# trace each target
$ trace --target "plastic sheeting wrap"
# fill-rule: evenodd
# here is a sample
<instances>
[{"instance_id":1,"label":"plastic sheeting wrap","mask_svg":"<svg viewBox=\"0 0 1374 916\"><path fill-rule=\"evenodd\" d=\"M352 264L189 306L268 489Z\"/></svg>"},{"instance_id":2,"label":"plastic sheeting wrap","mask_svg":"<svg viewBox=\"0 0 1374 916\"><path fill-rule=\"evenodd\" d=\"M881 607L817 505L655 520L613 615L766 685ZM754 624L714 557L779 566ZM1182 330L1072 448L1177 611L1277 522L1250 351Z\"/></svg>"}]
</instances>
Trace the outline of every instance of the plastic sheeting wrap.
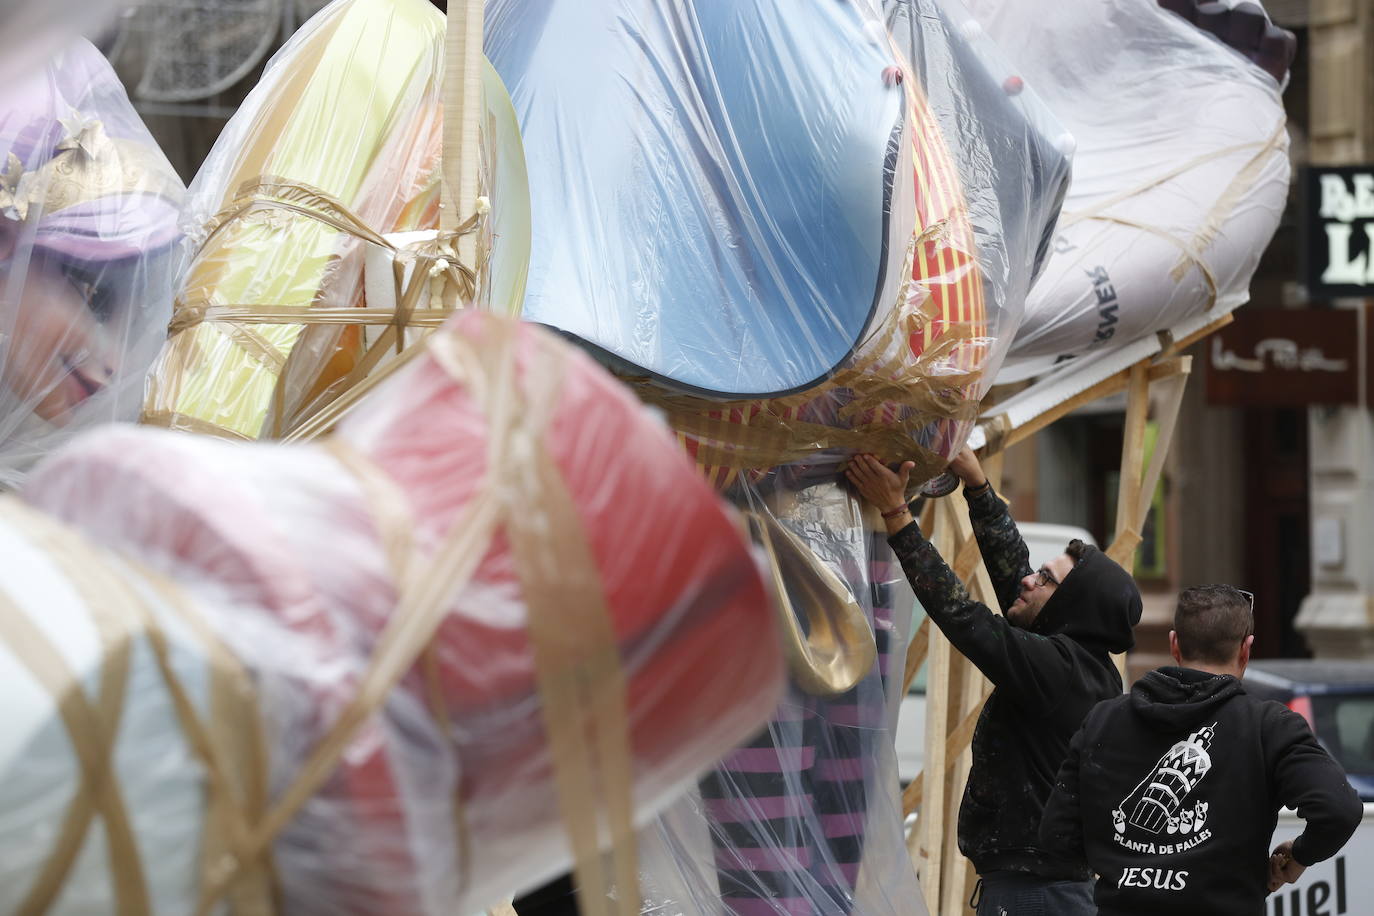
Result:
<instances>
[{"instance_id":1,"label":"plastic sheeting wrap","mask_svg":"<svg viewBox=\"0 0 1374 916\"><path fill-rule=\"evenodd\" d=\"M139 428L107 429L78 440L39 468L23 494L30 507L0 502L0 666L6 685L0 742L0 913L44 890L57 896L53 912L191 913L222 890L234 913L403 914L474 912L570 863L559 810L588 850L602 838L624 834L767 718L782 682L772 602L744 534L657 422L587 358L537 328L469 312L375 392L321 445L246 445ZM51 883L51 868L75 829L80 853ZM269 841L270 859L254 856L253 838ZM116 779L93 781L108 765Z\"/></svg>"},{"instance_id":2,"label":"plastic sheeting wrap","mask_svg":"<svg viewBox=\"0 0 1374 916\"><path fill-rule=\"evenodd\" d=\"M855 500L831 482L798 489L784 485L756 490L754 511L771 519L767 544L779 567L782 588L813 650L810 667L791 651L792 684L766 729L728 755L716 769L641 836L645 868L643 914L655 916L775 916L779 914L882 914L918 916L927 912L904 840L893 741L902 688L904 650L910 634L912 597L882 533L872 531ZM816 683L812 671L834 655L823 650L836 643L865 660L853 668L858 680L839 691ZM867 656L856 650L867 640Z\"/></svg>"},{"instance_id":3,"label":"plastic sheeting wrap","mask_svg":"<svg viewBox=\"0 0 1374 916\"><path fill-rule=\"evenodd\" d=\"M137 417L143 376L155 354L170 312L172 260L178 239L177 216L185 189L130 103L112 68L90 43L79 39L38 68L0 86L0 489L17 484L31 464L74 434L97 423Z\"/></svg>"},{"instance_id":4,"label":"plastic sheeting wrap","mask_svg":"<svg viewBox=\"0 0 1374 916\"><path fill-rule=\"evenodd\" d=\"M1047 263L1059 209L1068 190L1074 140L959 0L885 0L883 7L890 32L917 75L931 112L953 154L975 236L992 348L983 370L987 380L995 376L1022 321L1026 294Z\"/></svg>"},{"instance_id":5,"label":"plastic sheeting wrap","mask_svg":"<svg viewBox=\"0 0 1374 916\"><path fill-rule=\"evenodd\" d=\"M359 384L380 362L451 313L465 284L449 237L438 235L443 115L442 89L444 17L425 0L336 0L310 20L273 58L261 80L224 130L192 185L185 221L197 247L179 287L169 338L151 378L143 419L150 423L235 438L278 437L297 429L337 396ZM483 73L478 192L491 209L475 226L490 257L476 268L481 308L518 315L528 255L529 203L519 134L505 89L489 65Z\"/></svg>"},{"instance_id":6,"label":"plastic sheeting wrap","mask_svg":"<svg viewBox=\"0 0 1374 916\"><path fill-rule=\"evenodd\" d=\"M837 482L841 463L858 449L917 462L916 482L935 476L964 441L1018 314L1067 180L1067 160L1054 143L1061 132L1029 93L1015 97L1001 87L1006 68L934 4L900 5L889 26L876 6L861 2L520 3L489 2L485 50L511 91L528 154L534 236L524 315L576 339L661 408L706 477L751 515L754 537L772 558L776 586L788 599L786 637L792 684L770 727L736 751L643 837L645 912L661 916L709 914L914 914L924 909L903 839L891 733L902 685L886 675L908 640L911 596L893 597L898 574L884 539Z\"/></svg>"},{"instance_id":7,"label":"plastic sheeting wrap","mask_svg":"<svg viewBox=\"0 0 1374 916\"><path fill-rule=\"evenodd\" d=\"M1021 267L980 274L977 232L993 232L992 248L1001 246L1001 226L971 222L965 183L974 180L985 203L995 180L963 149L985 143L980 130L961 135L980 108L945 90L929 98L915 75L897 85L898 52L878 12L862 2L786 4L773 2L661 4L629 0L583 8L574 4L529 5L496 0L488 5L487 52L512 93L527 149L534 225L525 317L574 335L666 412L699 463L721 487L798 459L839 461L858 448L917 462L917 481L935 476L964 441L999 352L995 342L1004 308L1014 315L1029 278ZM1053 217L1063 160L1023 184L1047 192L1019 213L1011 202L998 218L1018 227L1005 236L1030 250L999 255L1010 264L1028 264ZM1022 122L1022 143L1041 143ZM940 51L948 52L948 37L931 34ZM1025 117L1005 108L991 117Z\"/></svg>"},{"instance_id":8,"label":"plastic sheeting wrap","mask_svg":"<svg viewBox=\"0 0 1374 916\"><path fill-rule=\"evenodd\" d=\"M1077 139L1073 179L1048 266L1027 300L1025 320L998 381L1013 381L1044 373L1065 360L1120 346L1209 311L1219 316L1248 300L1248 283L1284 209L1290 173L1284 111L1274 70L1275 56L1291 60L1291 37L1271 26L1256 4L1204 4L1207 22L1236 45L1225 44L1209 31L1161 7L1162 0L1076 0L1048 5L1001 0L968 0L979 21L1014 59L1026 81L1037 90Z\"/></svg>"},{"instance_id":9,"label":"plastic sheeting wrap","mask_svg":"<svg viewBox=\"0 0 1374 916\"><path fill-rule=\"evenodd\" d=\"M0 46L6 50L0 57L0 85L8 86L50 62L55 55L79 34L94 35L96 31L111 22L127 4L116 0L0 0Z\"/></svg>"}]
</instances>

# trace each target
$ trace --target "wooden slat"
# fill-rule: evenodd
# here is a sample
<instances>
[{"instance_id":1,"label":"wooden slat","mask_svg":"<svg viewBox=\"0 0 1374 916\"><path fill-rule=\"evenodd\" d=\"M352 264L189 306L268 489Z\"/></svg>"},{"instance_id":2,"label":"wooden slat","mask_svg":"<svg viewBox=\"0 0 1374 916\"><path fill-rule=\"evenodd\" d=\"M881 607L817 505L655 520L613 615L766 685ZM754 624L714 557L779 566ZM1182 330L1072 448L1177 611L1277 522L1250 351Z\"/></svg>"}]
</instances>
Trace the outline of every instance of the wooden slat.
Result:
<instances>
[{"instance_id":1,"label":"wooden slat","mask_svg":"<svg viewBox=\"0 0 1374 916\"><path fill-rule=\"evenodd\" d=\"M957 813L961 804L971 762L971 754L966 745L962 750L946 755L946 775L944 781L946 819L942 831L943 854L940 893L940 913L956 913L962 899L967 900L964 887L965 860L958 847L957 829L958 823ZM967 658L955 651L951 666L951 709L958 713L958 720L962 723L970 711L981 707L979 688L981 676ZM947 748L959 730L957 724L946 738Z\"/></svg>"},{"instance_id":2,"label":"wooden slat","mask_svg":"<svg viewBox=\"0 0 1374 916\"><path fill-rule=\"evenodd\" d=\"M971 662L961 656L954 673L962 679L959 723L949 732L947 758L954 763L948 779L951 811L958 809L971 767L971 740L985 700L990 690L990 684ZM972 596L997 612L998 601L989 575L979 550L963 493L959 491L947 498L949 523L953 525L959 558L963 560L966 550L971 550L971 568L960 575ZM966 904L969 894L967 861L958 850L956 817L950 819L946 826L945 872L942 878L942 913L956 913Z\"/></svg>"},{"instance_id":3,"label":"wooden slat","mask_svg":"<svg viewBox=\"0 0 1374 916\"><path fill-rule=\"evenodd\" d=\"M1154 362L1159 363L1169 359L1183 352L1195 343L1234 321L1234 313L1228 312L1202 328L1172 343L1153 358Z\"/></svg>"},{"instance_id":4,"label":"wooden slat","mask_svg":"<svg viewBox=\"0 0 1374 916\"><path fill-rule=\"evenodd\" d=\"M921 667L927 659L929 650L931 625L928 617L923 619L916 631L908 647L905 664L902 695L905 696Z\"/></svg>"},{"instance_id":5,"label":"wooden slat","mask_svg":"<svg viewBox=\"0 0 1374 916\"><path fill-rule=\"evenodd\" d=\"M1181 373L1160 383L1158 389L1162 394L1158 400L1155 420L1158 430L1150 463L1145 472L1142 482L1136 514L1136 518L1143 524L1155 491L1162 474L1164 464L1171 445L1191 369L1191 356L1178 357L1184 365Z\"/></svg>"},{"instance_id":6,"label":"wooden slat","mask_svg":"<svg viewBox=\"0 0 1374 916\"><path fill-rule=\"evenodd\" d=\"M1149 383L1146 366L1138 364L1131 368L1127 392L1127 408L1124 431L1116 510L1115 537L1119 538L1128 531L1139 529L1140 521L1136 516L1144 457L1144 444L1149 405Z\"/></svg>"},{"instance_id":7,"label":"wooden slat","mask_svg":"<svg viewBox=\"0 0 1374 916\"><path fill-rule=\"evenodd\" d=\"M1028 439L1061 418L1087 405L1125 390L1128 386L1133 366L1106 378L1007 433L1002 442L999 452ZM1153 364L1152 359L1140 361L1137 366L1145 365L1147 378L1153 382L1176 375L1180 370L1180 364L1174 360ZM985 450L979 450L980 459L986 462L994 453ZM1197 339L1195 334L1185 340L1193 341ZM1219 322L1218 327L1229 322L1229 315L1228 320Z\"/></svg>"},{"instance_id":8,"label":"wooden slat","mask_svg":"<svg viewBox=\"0 0 1374 916\"><path fill-rule=\"evenodd\" d=\"M917 833L908 846L922 879L923 896L931 913L950 914L965 913L974 869L957 851L956 813L967 777L972 736L990 686L927 620L908 651L909 676L926 656L930 658L925 745L926 769L902 792L903 813L920 812ZM1076 409L1121 391L1127 391L1127 415L1123 446L1115 535L1108 553L1128 568L1140 540L1139 529L1171 444L1192 359L1176 354L1232 320L1228 313L1194 334L1169 345L1161 356L1140 362L1104 380L1004 436L998 453L983 454L984 470L1000 489L1003 452ZM927 506L920 522L944 558L954 557L952 566L975 598L995 608L997 601L968 519L962 492ZM1149 469L1144 468L1144 438L1152 384L1169 382L1160 402L1159 433ZM1125 656L1115 659L1124 676Z\"/></svg>"},{"instance_id":9,"label":"wooden slat","mask_svg":"<svg viewBox=\"0 0 1374 916\"><path fill-rule=\"evenodd\" d=\"M955 813L946 809L944 787L950 682L951 648L947 640L937 629L932 631L931 650L926 698L925 773L926 796L921 802L918 825L921 857L917 864L927 908L933 913L939 911L939 890L944 850L943 836L946 819Z\"/></svg>"},{"instance_id":10,"label":"wooden slat","mask_svg":"<svg viewBox=\"0 0 1374 916\"><path fill-rule=\"evenodd\" d=\"M950 807L946 778L948 766L947 739L960 685L952 678L953 652L948 640L933 626L930 631L930 644L926 699L925 772L925 790L917 828L920 832L918 866L924 898L931 912L939 912L941 883L947 846L945 835L948 821L953 820L956 809ZM955 527L950 521L947 499L932 501L930 536L932 543L942 556L952 556L955 550Z\"/></svg>"},{"instance_id":11,"label":"wooden slat","mask_svg":"<svg viewBox=\"0 0 1374 916\"><path fill-rule=\"evenodd\" d=\"M484 22L484 0L449 0L447 7L446 57L443 84L444 115L442 165L444 185L441 213L441 229L452 231L474 211L479 184L478 177L480 159L479 132L482 104L482 42ZM458 240L458 254L461 262L475 268L477 264L476 233L468 233Z\"/></svg>"}]
</instances>

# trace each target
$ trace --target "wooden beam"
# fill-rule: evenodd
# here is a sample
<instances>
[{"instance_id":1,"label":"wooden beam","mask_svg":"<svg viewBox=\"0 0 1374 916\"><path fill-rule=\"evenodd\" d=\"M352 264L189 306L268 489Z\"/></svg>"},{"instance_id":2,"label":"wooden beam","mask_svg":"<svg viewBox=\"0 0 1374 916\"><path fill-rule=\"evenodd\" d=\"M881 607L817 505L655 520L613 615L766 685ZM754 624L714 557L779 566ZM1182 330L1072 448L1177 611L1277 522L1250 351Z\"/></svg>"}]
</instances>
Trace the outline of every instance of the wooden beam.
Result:
<instances>
[{"instance_id":1,"label":"wooden beam","mask_svg":"<svg viewBox=\"0 0 1374 916\"><path fill-rule=\"evenodd\" d=\"M971 746L971 742L982 707L982 700L986 699L985 693L974 706L966 710L954 729L950 731L946 739L945 747L947 759L961 754ZM919 808L924 795L924 770L908 784L903 793L903 816L912 814Z\"/></svg>"},{"instance_id":2,"label":"wooden beam","mask_svg":"<svg viewBox=\"0 0 1374 916\"><path fill-rule=\"evenodd\" d=\"M929 650L931 625L928 616L922 620L913 636L906 654L902 695L905 696L921 667L927 660Z\"/></svg>"},{"instance_id":3,"label":"wooden beam","mask_svg":"<svg viewBox=\"0 0 1374 916\"><path fill-rule=\"evenodd\" d=\"M971 764L970 743L990 685L973 664L953 650L937 629L929 631L933 647L927 689L926 768L903 792L903 812L909 814L920 808L916 844L908 844L922 881L923 893L932 912L954 912L968 896L969 866L957 847L957 812ZM931 534L936 547L943 557L955 557L952 566L975 598L994 607L997 602L986 567L982 564L962 491L937 501Z\"/></svg>"},{"instance_id":4,"label":"wooden beam","mask_svg":"<svg viewBox=\"0 0 1374 916\"><path fill-rule=\"evenodd\" d=\"M924 770L911 781L903 791L902 798L902 809L904 817L914 814L921 806L924 793Z\"/></svg>"},{"instance_id":5,"label":"wooden beam","mask_svg":"<svg viewBox=\"0 0 1374 916\"><path fill-rule=\"evenodd\" d=\"M1195 343L1234 321L1234 312L1228 312L1202 328L1170 344L1154 357L1154 362L1161 362L1181 353Z\"/></svg>"},{"instance_id":6,"label":"wooden beam","mask_svg":"<svg viewBox=\"0 0 1374 916\"><path fill-rule=\"evenodd\" d=\"M1145 366L1146 376L1153 383L1177 374L1181 371L1179 361L1173 360L1154 364L1152 358L1140 362L1131 367L1106 378L1012 430L1004 437L998 452L979 451L980 459L984 460L1025 440L1072 412L1092 403L1127 389L1132 371L1137 366Z\"/></svg>"},{"instance_id":7,"label":"wooden beam","mask_svg":"<svg viewBox=\"0 0 1374 916\"><path fill-rule=\"evenodd\" d=\"M921 877L924 897L932 913L956 913L965 908L972 869L957 849L957 811L971 763L971 740L990 686L972 664L957 654L928 619L914 636L907 655L907 687L923 660L930 662L926 703L925 768L902 792L903 814L920 811L915 838L907 845ZM1120 562L1127 567L1139 541L1138 529L1144 515L1140 488L1161 473L1153 460L1148 474L1144 467L1145 425L1149 415L1151 385L1158 382L1171 383L1161 406L1161 430L1155 453L1161 460L1169 445L1191 362L1189 357L1175 357L1158 363L1146 359L1100 382L1007 435L999 452L984 456L984 470L1000 486L1002 452L1011 445L1026 440L1061 416L1117 391L1127 391L1127 414L1114 543L1109 550L1123 553ZM921 525L974 598L996 609L997 598L978 547L961 490L941 500L929 500L922 515ZM1124 656L1116 660L1124 671Z\"/></svg>"},{"instance_id":8,"label":"wooden beam","mask_svg":"<svg viewBox=\"0 0 1374 916\"><path fill-rule=\"evenodd\" d=\"M443 87L444 120L442 139L442 167L443 187L440 216L442 230L451 231L475 212L479 184L480 150L479 132L482 107L482 77L484 13L484 0L448 0ZM462 263L476 270L478 265L477 233L469 233L458 239L458 256Z\"/></svg>"},{"instance_id":9,"label":"wooden beam","mask_svg":"<svg viewBox=\"0 0 1374 916\"><path fill-rule=\"evenodd\" d=\"M946 809L945 775L947 764L946 746L949 718L951 648L946 638L936 628L932 633L927 689L924 770L925 797L921 801L917 828L920 833L919 857L916 863L927 908L933 913L939 913L940 894L940 880L943 870L945 821L955 813Z\"/></svg>"},{"instance_id":10,"label":"wooden beam","mask_svg":"<svg viewBox=\"0 0 1374 916\"><path fill-rule=\"evenodd\" d=\"M1120 539L1127 531L1139 531L1140 520L1136 517L1144 458L1144 444L1149 405L1149 381L1145 364L1137 364L1130 369L1127 392L1127 405L1118 488L1114 537Z\"/></svg>"},{"instance_id":11,"label":"wooden beam","mask_svg":"<svg viewBox=\"0 0 1374 916\"><path fill-rule=\"evenodd\" d=\"M957 851L956 812L967 777L972 736L990 686L965 658L959 657L928 619L918 631L908 651L908 683L923 659L930 658L925 744L926 768L903 792L902 805L906 815L920 809L918 825L907 847L922 879L923 896L931 913L954 914L965 911L973 868ZM1128 569L1140 539L1139 530L1171 444L1192 360L1178 353L1234 319L1227 313L1196 333L1168 344L1163 352L1102 380L1003 436L997 451L980 454L990 479L1000 488L1003 453L1074 410L1121 391L1127 392L1127 411L1113 543L1107 552ZM922 530L939 537L936 546L975 597L994 609L998 603L976 543L961 494L928 503L921 519ZM1144 443L1152 385L1166 381L1158 411L1159 432L1148 470L1144 466ZM1125 656L1115 658L1124 678Z\"/></svg>"},{"instance_id":12,"label":"wooden beam","mask_svg":"<svg viewBox=\"0 0 1374 916\"><path fill-rule=\"evenodd\" d=\"M971 740L985 700L990 690L990 684L977 668L963 656L959 657L952 674L961 679L959 721L946 740L953 753L947 753L947 761L953 761L946 779L950 797L949 810L958 810L971 767ZM960 576L972 596L997 612L997 597L978 546L962 490L946 498L948 505L948 520L953 526L960 557L968 549L971 569ZM944 864L945 871L941 883L942 913L957 913L968 900L968 862L958 851L957 818L950 818L946 825Z\"/></svg>"},{"instance_id":13,"label":"wooden beam","mask_svg":"<svg viewBox=\"0 0 1374 916\"><path fill-rule=\"evenodd\" d=\"M926 700L926 730L924 746L924 789L917 826L919 833L918 854L915 861L927 907L933 914L940 911L940 890L946 852L945 831L956 810L949 805L946 775L948 767L947 739L960 685L952 677L953 651L948 641L936 626L929 630L930 640ZM950 520L947 498L929 501L930 527L924 528L941 557L953 556L956 550L955 527Z\"/></svg>"},{"instance_id":14,"label":"wooden beam","mask_svg":"<svg viewBox=\"0 0 1374 916\"><path fill-rule=\"evenodd\" d=\"M1161 394L1156 403L1155 420L1158 430L1149 465L1144 474L1135 517L1143 524L1155 491L1161 478L1164 464L1171 446L1191 368L1191 356L1179 357L1185 364L1184 372L1160 383L1157 389Z\"/></svg>"},{"instance_id":15,"label":"wooden beam","mask_svg":"<svg viewBox=\"0 0 1374 916\"><path fill-rule=\"evenodd\" d=\"M965 885L966 861L958 847L958 813L971 765L971 754L966 741L960 751L946 756L947 773L944 782L946 819L942 833L943 850L939 913L956 913L968 896ZM982 705L981 685L984 678L967 658L955 652L950 675L957 689L951 690L953 709L958 711L961 725L972 714L975 719ZM957 726L946 739L948 745L960 734ZM968 734L971 739L972 728L968 728Z\"/></svg>"}]
</instances>

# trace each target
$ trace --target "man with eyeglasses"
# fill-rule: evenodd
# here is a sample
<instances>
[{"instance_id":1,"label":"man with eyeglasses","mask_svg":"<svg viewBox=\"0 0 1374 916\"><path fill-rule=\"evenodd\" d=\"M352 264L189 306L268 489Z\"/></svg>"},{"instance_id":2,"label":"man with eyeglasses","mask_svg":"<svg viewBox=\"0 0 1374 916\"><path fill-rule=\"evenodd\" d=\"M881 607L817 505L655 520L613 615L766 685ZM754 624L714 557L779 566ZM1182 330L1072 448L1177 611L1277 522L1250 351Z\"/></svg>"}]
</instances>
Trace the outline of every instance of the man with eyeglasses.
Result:
<instances>
[{"instance_id":1,"label":"man with eyeglasses","mask_svg":"<svg viewBox=\"0 0 1374 916\"><path fill-rule=\"evenodd\" d=\"M973 529L1003 613L997 613L972 598L914 521L905 498L911 462L893 472L872 455L860 454L850 461L845 475L864 498L882 511L892 546L930 620L995 686L979 717L972 745L972 767L958 816L958 845L980 874L973 904L979 916L1073 916L1093 913L1091 874L1085 864L1039 842L1040 818L1073 734L1096 702L1122 694L1122 680L1109 654L1133 647L1133 628L1142 614L1140 594L1130 575L1104 554L1077 540L1037 571L1030 570L1026 545L1002 500L994 493L974 454L965 448L949 467L964 483Z\"/></svg>"},{"instance_id":2,"label":"man with eyeglasses","mask_svg":"<svg viewBox=\"0 0 1374 916\"><path fill-rule=\"evenodd\" d=\"M1306 867L1336 854L1361 821L1362 805L1338 763L1321 747L1302 717L1278 703L1248 697L1241 683L1253 641L1253 594L1225 584L1186 588L1179 596L1169 649L1177 665L1151 670L1134 685L1129 695L1098 704L1073 740L1042 822L1040 844L1084 862L1100 875L1095 889L1099 913L1111 916L1158 913L1260 916L1266 894L1298 878ZM1292 806L1306 822L1303 834L1269 852L1268 844L1282 806Z\"/></svg>"}]
</instances>

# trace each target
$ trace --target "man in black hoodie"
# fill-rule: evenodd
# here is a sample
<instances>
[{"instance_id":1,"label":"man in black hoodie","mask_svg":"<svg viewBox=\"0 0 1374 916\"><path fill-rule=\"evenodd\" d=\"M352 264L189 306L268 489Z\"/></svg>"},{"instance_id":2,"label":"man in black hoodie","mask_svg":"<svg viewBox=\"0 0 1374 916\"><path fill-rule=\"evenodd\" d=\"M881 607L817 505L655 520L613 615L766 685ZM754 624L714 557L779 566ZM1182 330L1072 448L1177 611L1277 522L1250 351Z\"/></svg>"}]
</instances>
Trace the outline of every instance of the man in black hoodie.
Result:
<instances>
[{"instance_id":1,"label":"man in black hoodie","mask_svg":"<svg viewBox=\"0 0 1374 916\"><path fill-rule=\"evenodd\" d=\"M1178 665L1148 672L1127 695L1098 705L1075 736L1041 826L1041 844L1089 864L1100 876L1095 890L1099 913L1186 916L1261 916L1266 893L1298 877L1305 867L1335 854L1359 825L1363 807L1338 764L1319 745L1303 718L1280 704L1248 697L1239 680L1248 662L1253 635L1252 596L1228 585L1188 588L1180 594L1169 648ZM1292 806L1306 822L1303 834L1266 855L1281 806Z\"/></svg>"},{"instance_id":2,"label":"man in black hoodie","mask_svg":"<svg viewBox=\"0 0 1374 916\"><path fill-rule=\"evenodd\" d=\"M1041 816L1072 736L1097 701L1122 694L1122 681L1110 654L1133 647L1132 628L1141 617L1141 597L1130 575L1101 552L1078 541L1038 571L1029 569L1027 548L1003 502L995 495L973 454L965 448L950 467L963 480L973 528L1003 614L974 601L913 520L904 500L910 462L894 473L869 454L854 457L845 473L864 497L883 511L892 545L924 609L957 650L966 655L995 686L977 722L972 745L973 763L958 816L958 844L980 875L978 916L1093 914L1090 872L1081 860L1070 859L1038 842Z\"/></svg>"}]
</instances>

